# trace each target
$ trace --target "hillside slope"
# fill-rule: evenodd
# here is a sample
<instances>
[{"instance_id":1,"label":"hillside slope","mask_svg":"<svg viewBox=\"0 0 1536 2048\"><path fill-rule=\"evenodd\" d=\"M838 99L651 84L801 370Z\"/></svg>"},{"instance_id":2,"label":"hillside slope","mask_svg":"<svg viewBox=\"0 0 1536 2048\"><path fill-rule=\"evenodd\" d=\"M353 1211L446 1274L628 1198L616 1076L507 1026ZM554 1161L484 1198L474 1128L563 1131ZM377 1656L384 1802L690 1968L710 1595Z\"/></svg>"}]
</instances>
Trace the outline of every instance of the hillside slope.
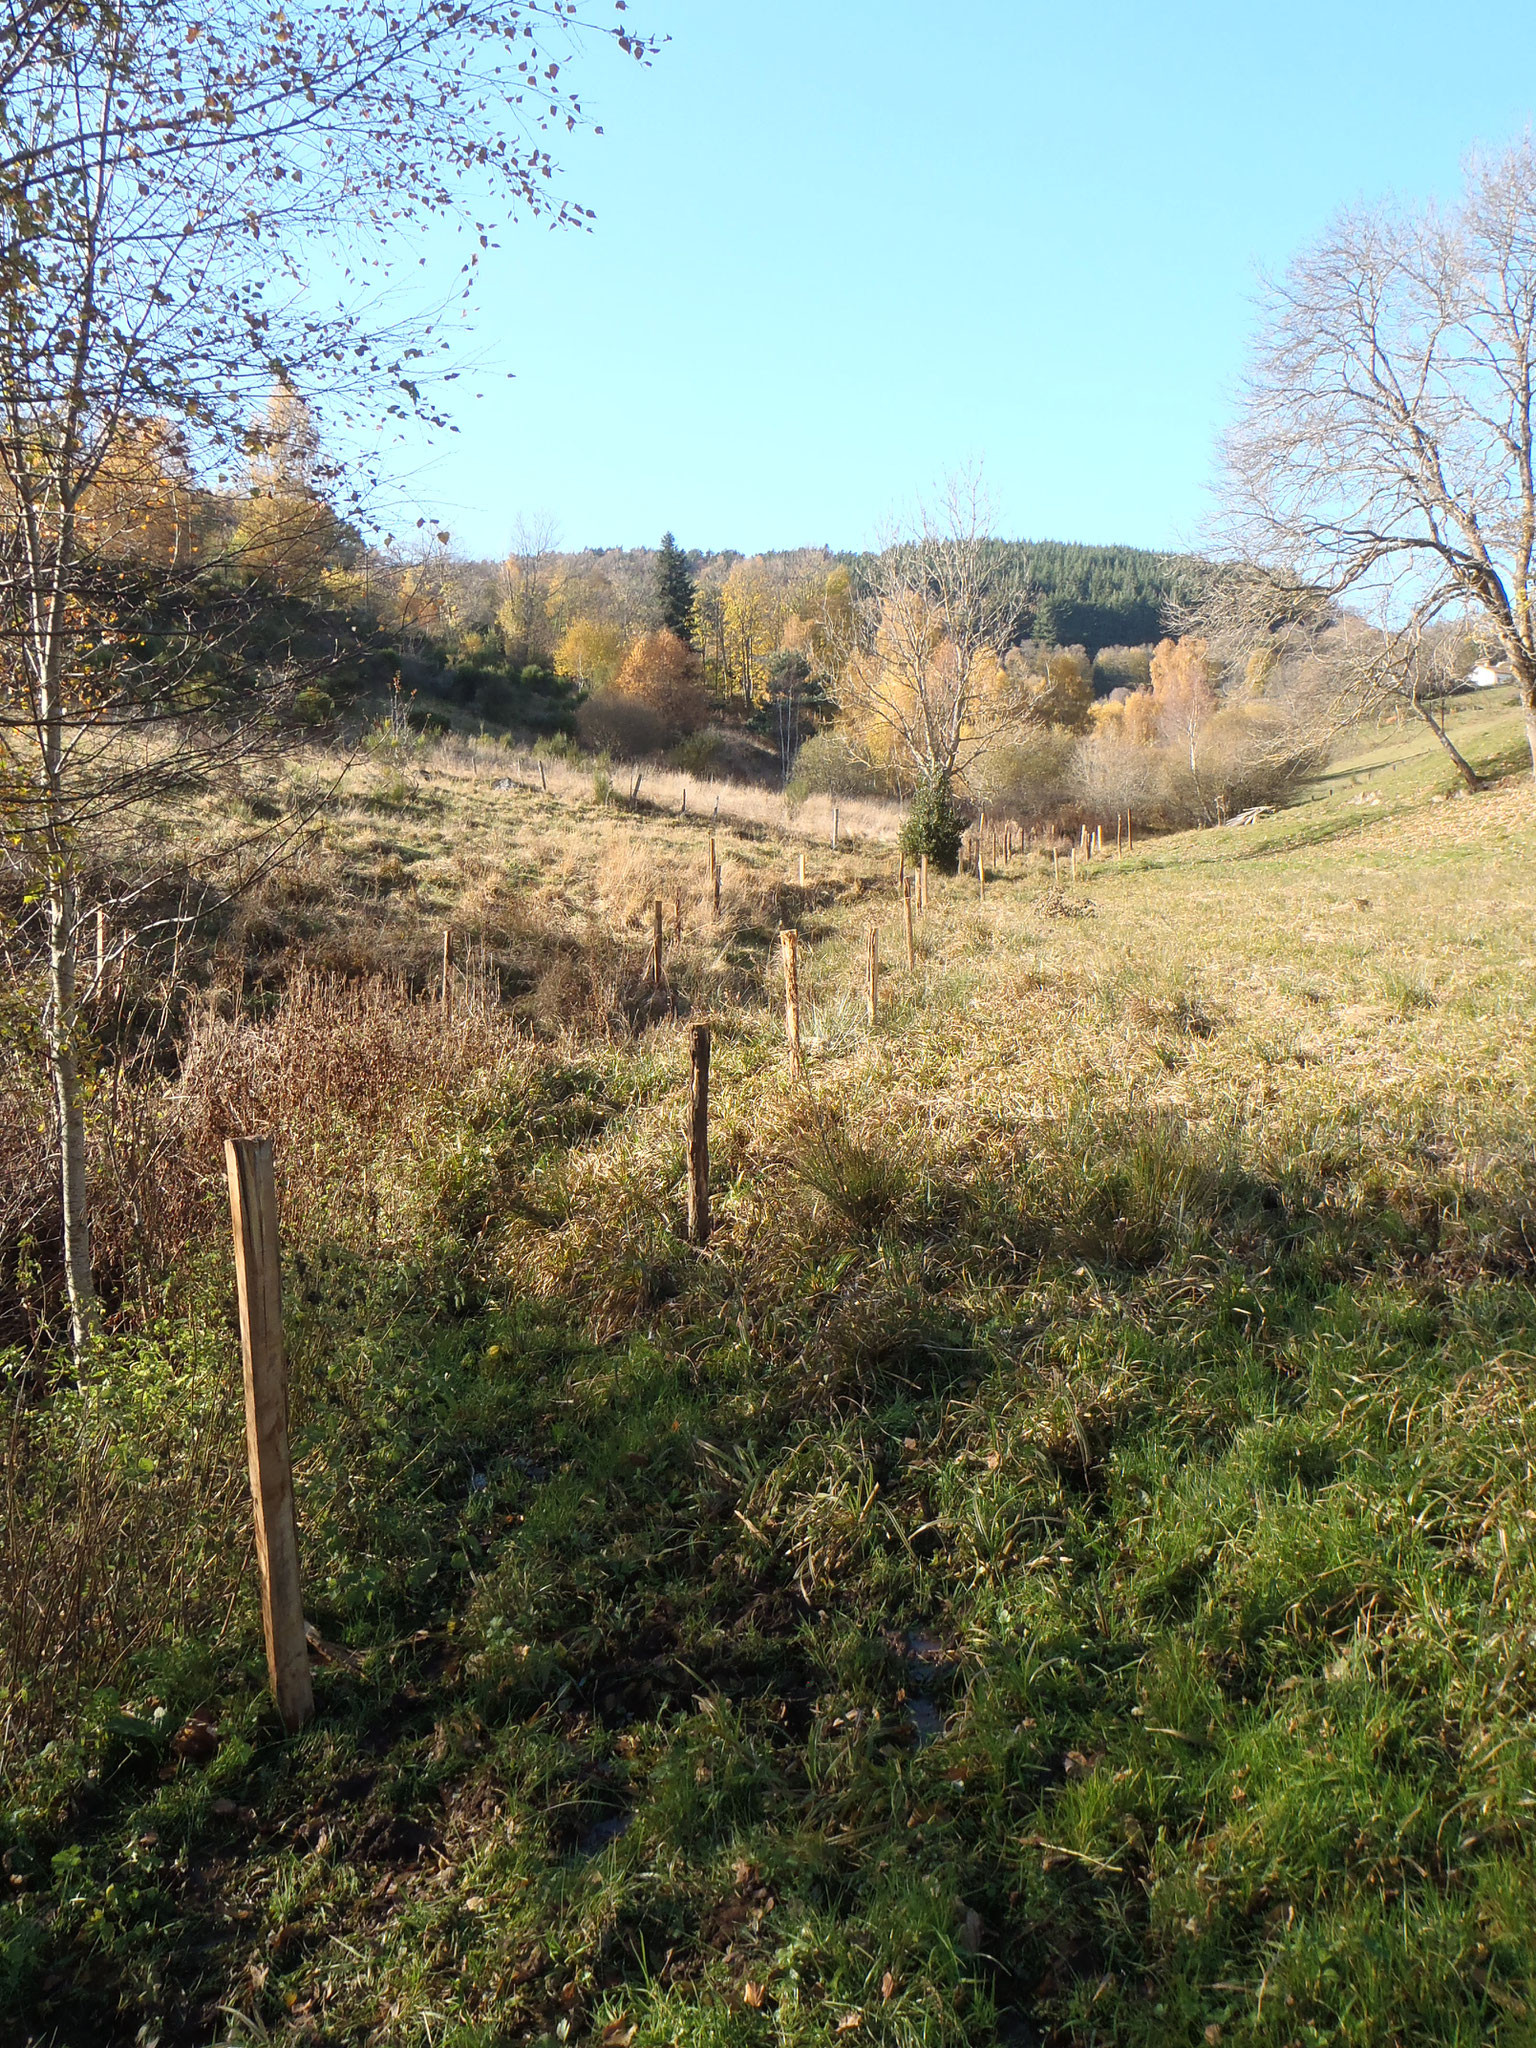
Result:
<instances>
[{"instance_id":1,"label":"hillside slope","mask_svg":"<svg viewBox=\"0 0 1536 2048\"><path fill-rule=\"evenodd\" d=\"M405 790L370 767L260 915L220 942L280 954L287 1001L190 1014L177 1074L152 1105L159 1210L142 1207L147 1280L83 1395L59 1388L31 1447L38 1474L90 1425L131 1538L101 1609L129 1661L88 1633L74 1652L97 1676L42 1750L17 1738L40 1709L11 1697L4 1980L25 2041L670 2042L1519 2042L1536 1992L1528 1640L1536 1622L1533 1295L1532 783L1459 798L1429 737L1397 732L1340 762L1306 805L1257 825L1153 842L1055 889L1046 858L932 883L910 972L881 821L834 851L751 820L715 827L727 883L716 923L706 879L710 820L599 810L589 789L504 788L445 765ZM274 1130L282 1170L302 1542L310 1617L332 1643L313 1727L284 1741L265 1701L251 1599L216 1136L233 1121ZM714 1022L713 1242L701 1253L680 1234L686 1021ZM808 1079L786 1073L776 932L800 928ZM294 979L303 943L337 966L409 965L423 994ZM445 918L474 943L447 1014L429 992L431 943ZM1513 757L1510 707L1473 705L1457 737L1484 764ZM64 1561L98 1558L60 1482L46 1528ZM646 980L654 899L666 904L665 987ZM869 925L884 963L879 1021L863 1008ZM171 1747L195 1708L218 1735Z\"/></svg>"}]
</instances>

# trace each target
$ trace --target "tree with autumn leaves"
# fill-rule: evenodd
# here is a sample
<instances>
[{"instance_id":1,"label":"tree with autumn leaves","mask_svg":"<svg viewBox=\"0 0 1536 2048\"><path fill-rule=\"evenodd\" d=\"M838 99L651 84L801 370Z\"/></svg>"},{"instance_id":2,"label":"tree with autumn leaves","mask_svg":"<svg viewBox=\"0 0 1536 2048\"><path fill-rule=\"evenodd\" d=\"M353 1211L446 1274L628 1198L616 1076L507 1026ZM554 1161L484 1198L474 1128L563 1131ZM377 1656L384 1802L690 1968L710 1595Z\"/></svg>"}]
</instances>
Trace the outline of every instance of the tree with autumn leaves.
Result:
<instances>
[{"instance_id":1,"label":"tree with autumn leaves","mask_svg":"<svg viewBox=\"0 0 1536 2048\"><path fill-rule=\"evenodd\" d=\"M827 622L832 657L827 688L849 741L860 756L918 795L916 810L949 817L948 795L957 777L1024 714L1020 681L1004 658L1027 611L1028 593L1015 573L999 562L989 538L990 509L975 475L951 479L939 506L922 508L913 530L897 538L869 563L842 620Z\"/></svg>"},{"instance_id":2,"label":"tree with autumn leaves","mask_svg":"<svg viewBox=\"0 0 1536 2048\"><path fill-rule=\"evenodd\" d=\"M388 11L317 0L300 11L227 10L214 17L182 0L123 0L113 8L12 10L0 34L5 121L0 154L0 702L0 827L46 929L47 995L41 1022L58 1135L65 1275L76 1354L91 1342L99 1317L91 1254L78 971L81 868L100 823L237 751L271 705L211 706L206 680L211 565L183 542L188 479L259 470L282 453L267 403L274 386L354 429L388 416L439 418L425 370L433 344L431 320L379 312L378 274L429 225L472 232L471 274L496 217L523 210L584 225L586 210L557 197L547 135L584 117L562 67L582 32L576 9L557 0L413 0ZM309 290L311 253L344 245L342 296ZM638 56L647 46L620 27L597 32ZM297 414L287 423L285 460L294 457ZM253 543L271 554L271 525Z\"/></svg>"}]
</instances>

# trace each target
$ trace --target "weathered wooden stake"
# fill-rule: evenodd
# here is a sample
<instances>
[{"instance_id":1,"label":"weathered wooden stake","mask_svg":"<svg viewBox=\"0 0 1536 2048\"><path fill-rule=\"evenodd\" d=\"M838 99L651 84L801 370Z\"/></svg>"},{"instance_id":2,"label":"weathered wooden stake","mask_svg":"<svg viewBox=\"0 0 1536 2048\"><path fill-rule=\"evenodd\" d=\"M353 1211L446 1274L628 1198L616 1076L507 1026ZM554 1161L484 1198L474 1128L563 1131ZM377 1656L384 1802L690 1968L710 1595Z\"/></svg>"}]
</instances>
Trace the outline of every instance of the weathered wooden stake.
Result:
<instances>
[{"instance_id":1,"label":"weathered wooden stake","mask_svg":"<svg viewBox=\"0 0 1536 2048\"><path fill-rule=\"evenodd\" d=\"M879 956L877 927L870 925L868 935L867 1012L869 1025L873 1028L878 1020L879 996Z\"/></svg>"},{"instance_id":2,"label":"weathered wooden stake","mask_svg":"<svg viewBox=\"0 0 1536 2048\"><path fill-rule=\"evenodd\" d=\"M900 890L905 891L906 885L906 870L904 849L899 852L898 886Z\"/></svg>"},{"instance_id":3,"label":"weathered wooden stake","mask_svg":"<svg viewBox=\"0 0 1536 2048\"><path fill-rule=\"evenodd\" d=\"M445 1021L451 1020L453 1004L451 928L445 927L442 940L441 1003Z\"/></svg>"},{"instance_id":4,"label":"weathered wooden stake","mask_svg":"<svg viewBox=\"0 0 1536 2048\"><path fill-rule=\"evenodd\" d=\"M832 815L831 844L833 850L837 850L839 825L839 812L838 807L834 806Z\"/></svg>"},{"instance_id":5,"label":"weathered wooden stake","mask_svg":"<svg viewBox=\"0 0 1536 2048\"><path fill-rule=\"evenodd\" d=\"M801 1077L804 1073L804 1063L800 1034L800 1012L798 978L798 934L794 929L780 932L785 984L785 1026L790 1055L790 1069L792 1077Z\"/></svg>"},{"instance_id":6,"label":"weathered wooden stake","mask_svg":"<svg viewBox=\"0 0 1536 2048\"><path fill-rule=\"evenodd\" d=\"M266 1136L227 1139L226 1160L236 1269L249 1472L253 1504L262 1618L271 1686L283 1725L292 1733L313 1715L314 1704L301 1595L288 1425L287 1372L282 1333L279 1252L272 1144Z\"/></svg>"},{"instance_id":7,"label":"weathered wooden stake","mask_svg":"<svg viewBox=\"0 0 1536 2048\"><path fill-rule=\"evenodd\" d=\"M686 817L688 812L687 795L687 786L685 783L682 788L681 803L681 815Z\"/></svg>"},{"instance_id":8,"label":"weathered wooden stake","mask_svg":"<svg viewBox=\"0 0 1536 2048\"><path fill-rule=\"evenodd\" d=\"M717 866L715 837L711 833L708 843L708 875L713 878Z\"/></svg>"},{"instance_id":9,"label":"weathered wooden stake","mask_svg":"<svg viewBox=\"0 0 1536 2048\"><path fill-rule=\"evenodd\" d=\"M984 902L985 894L985 859L984 844L978 840L977 860L978 900Z\"/></svg>"},{"instance_id":10,"label":"weathered wooden stake","mask_svg":"<svg viewBox=\"0 0 1536 2048\"><path fill-rule=\"evenodd\" d=\"M541 787L542 790L547 792L547 782L543 760L541 758L538 763Z\"/></svg>"},{"instance_id":11,"label":"weathered wooden stake","mask_svg":"<svg viewBox=\"0 0 1536 2048\"><path fill-rule=\"evenodd\" d=\"M663 898L654 898L652 951L651 960L651 975L653 986L660 988L662 979L663 931L663 917L664 913Z\"/></svg>"},{"instance_id":12,"label":"weathered wooden stake","mask_svg":"<svg viewBox=\"0 0 1536 2048\"><path fill-rule=\"evenodd\" d=\"M910 881L904 879L902 887L907 963L909 971L915 970L915 947L913 921L912 888Z\"/></svg>"},{"instance_id":13,"label":"weathered wooden stake","mask_svg":"<svg viewBox=\"0 0 1536 2048\"><path fill-rule=\"evenodd\" d=\"M712 879L713 899L713 914L717 920L721 912L721 881L722 871L718 863L713 869Z\"/></svg>"},{"instance_id":14,"label":"weathered wooden stake","mask_svg":"<svg viewBox=\"0 0 1536 2048\"><path fill-rule=\"evenodd\" d=\"M688 1207L688 1234L690 1242L700 1246L707 1244L711 1229L709 1183L709 1099L710 1031L708 1025L694 1025L690 1032L690 1084L687 1135Z\"/></svg>"}]
</instances>

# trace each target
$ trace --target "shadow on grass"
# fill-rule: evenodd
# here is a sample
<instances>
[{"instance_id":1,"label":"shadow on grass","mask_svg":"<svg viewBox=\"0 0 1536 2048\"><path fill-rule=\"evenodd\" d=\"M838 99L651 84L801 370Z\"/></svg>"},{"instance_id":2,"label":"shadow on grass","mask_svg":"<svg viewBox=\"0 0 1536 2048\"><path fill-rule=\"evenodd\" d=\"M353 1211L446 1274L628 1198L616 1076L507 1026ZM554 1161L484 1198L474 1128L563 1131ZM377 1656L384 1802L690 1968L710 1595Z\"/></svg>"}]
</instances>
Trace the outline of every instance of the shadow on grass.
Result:
<instances>
[{"instance_id":1,"label":"shadow on grass","mask_svg":"<svg viewBox=\"0 0 1536 2048\"><path fill-rule=\"evenodd\" d=\"M856 2033L897 2042L1334 2038L1466 2041L1532 1996L1530 1820L1519 1745L1536 1697L1523 1657L1533 1586L1528 1192L1404 1177L1353 1151L1273 1178L1166 1117L1083 1112L1031 1148L944 1177L890 1136L825 1118L823 1153L784 1180L782 1225L717 1258L676 1252L676 1288L605 1345L574 1335L584 1275L511 1317L457 1308L469 1246L447 1242L407 1290L321 1263L299 1328L301 1491L314 1619L356 1654L320 1668L317 1723L285 1742L264 1705L251 1631L146 1658L74 1740L26 1763L6 1813L5 1991L29 2041L397 2040L728 2041ZM179 1754L173 1739L195 1706L218 1721L212 1755ZM571 1083L528 1116L579 1117L596 1090Z\"/></svg>"}]
</instances>

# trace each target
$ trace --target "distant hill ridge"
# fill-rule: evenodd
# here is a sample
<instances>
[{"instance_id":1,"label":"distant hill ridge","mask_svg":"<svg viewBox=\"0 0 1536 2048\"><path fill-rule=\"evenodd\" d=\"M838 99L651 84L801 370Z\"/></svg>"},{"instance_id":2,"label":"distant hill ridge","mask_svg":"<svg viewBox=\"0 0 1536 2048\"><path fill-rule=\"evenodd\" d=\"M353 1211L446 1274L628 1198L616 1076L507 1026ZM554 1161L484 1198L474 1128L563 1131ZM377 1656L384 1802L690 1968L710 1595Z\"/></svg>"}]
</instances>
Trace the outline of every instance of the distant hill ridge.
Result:
<instances>
[{"instance_id":1,"label":"distant hill ridge","mask_svg":"<svg viewBox=\"0 0 1536 2048\"><path fill-rule=\"evenodd\" d=\"M1000 567L1017 568L1036 599L1019 637L1061 646L1083 645L1092 657L1106 646L1142 644L1160 639L1166 630L1166 607L1187 588L1198 560L1194 556L1133 547L1044 540L998 541L992 544ZM591 547L577 551L549 553L544 562L570 575L592 570L632 583L640 593L640 610L648 599L656 550ZM865 552L804 547L761 551L754 559L801 576L813 576L843 566L855 571L870 556ZM736 549L685 549L693 573L718 581L746 557Z\"/></svg>"}]
</instances>

